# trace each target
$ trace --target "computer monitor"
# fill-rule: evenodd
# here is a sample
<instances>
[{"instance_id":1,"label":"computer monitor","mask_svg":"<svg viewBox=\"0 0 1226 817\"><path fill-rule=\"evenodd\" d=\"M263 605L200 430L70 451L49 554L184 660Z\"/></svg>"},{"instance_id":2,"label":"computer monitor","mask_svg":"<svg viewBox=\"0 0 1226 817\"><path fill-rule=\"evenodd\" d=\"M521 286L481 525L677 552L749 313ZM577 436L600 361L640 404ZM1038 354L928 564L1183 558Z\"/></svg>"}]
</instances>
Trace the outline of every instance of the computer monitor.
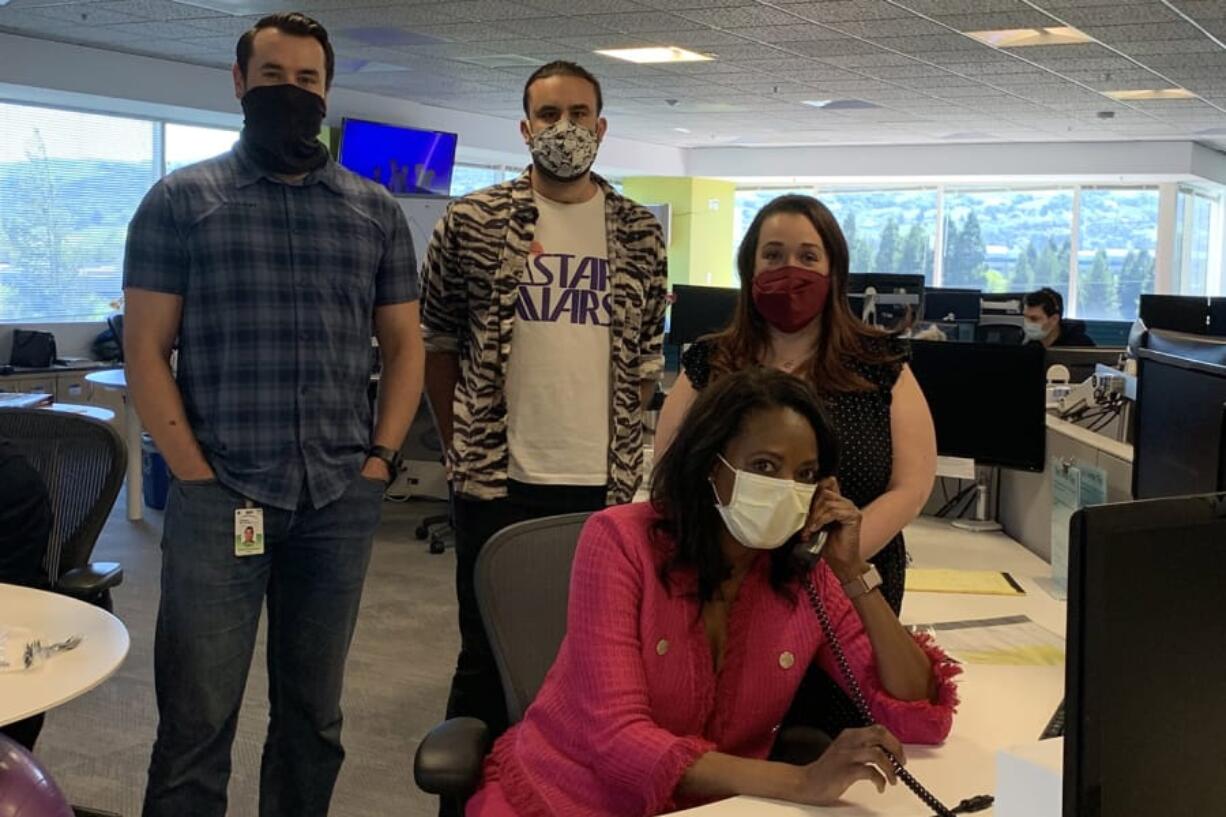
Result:
<instances>
[{"instance_id":1,"label":"computer monitor","mask_svg":"<svg viewBox=\"0 0 1226 817\"><path fill-rule=\"evenodd\" d=\"M1216 336L1226 336L1226 298L1211 298L1209 304L1209 334Z\"/></svg>"},{"instance_id":2,"label":"computer monitor","mask_svg":"<svg viewBox=\"0 0 1226 817\"><path fill-rule=\"evenodd\" d=\"M1144 294L1140 295L1139 316L1148 329L1159 329L1194 334L1206 335L1209 329L1209 299L1202 296L1190 296Z\"/></svg>"},{"instance_id":3,"label":"computer monitor","mask_svg":"<svg viewBox=\"0 0 1226 817\"><path fill-rule=\"evenodd\" d=\"M1226 487L1222 473L1224 436L1222 427L1226 421L1226 367L1150 349L1138 351L1137 392L1135 407L1134 449L1132 494L1137 500L1218 491Z\"/></svg>"},{"instance_id":4,"label":"computer monitor","mask_svg":"<svg viewBox=\"0 0 1226 817\"><path fill-rule=\"evenodd\" d=\"M891 330L904 328L912 324L923 311L925 278L921 275L883 273L859 273L848 276L848 298L852 313L869 324Z\"/></svg>"},{"instance_id":5,"label":"computer monitor","mask_svg":"<svg viewBox=\"0 0 1226 817\"><path fill-rule=\"evenodd\" d=\"M1111 348L1124 347L1128 345L1133 323L1129 321L1085 320L1084 324L1086 333L1097 347Z\"/></svg>"},{"instance_id":6,"label":"computer monitor","mask_svg":"<svg viewBox=\"0 0 1226 817\"><path fill-rule=\"evenodd\" d=\"M911 367L928 403L935 425L939 454L972 459L981 464L1040 472L1045 468L1046 418L1046 369L1043 349L1039 344L1015 345L913 341Z\"/></svg>"},{"instance_id":7,"label":"computer monitor","mask_svg":"<svg viewBox=\"0 0 1226 817\"><path fill-rule=\"evenodd\" d=\"M1053 347L1046 349L1046 366L1063 365L1070 371L1069 383L1080 383L1090 378L1095 372L1098 365L1117 367L1126 350L1123 346L1116 348Z\"/></svg>"},{"instance_id":8,"label":"computer monitor","mask_svg":"<svg viewBox=\"0 0 1226 817\"><path fill-rule=\"evenodd\" d=\"M1226 650L1226 616L1222 616L1222 588L1226 587L1226 496L1218 494L1096 506L1077 511L1071 520L1067 622L1063 816L1068 817L1141 817L1220 814L1226 799L1226 775L1222 774L1221 737L1226 733Z\"/></svg>"},{"instance_id":9,"label":"computer monitor","mask_svg":"<svg viewBox=\"0 0 1226 817\"><path fill-rule=\"evenodd\" d=\"M679 346L695 342L702 337L724 329L731 323L739 296L739 289L677 284L672 287L673 301L670 309L668 343Z\"/></svg>"},{"instance_id":10,"label":"computer monitor","mask_svg":"<svg viewBox=\"0 0 1226 817\"><path fill-rule=\"evenodd\" d=\"M1020 319L1024 309L1024 301L1027 293L1014 292L1012 293L984 293L981 300L981 309L983 314L1003 315L1014 316Z\"/></svg>"},{"instance_id":11,"label":"computer monitor","mask_svg":"<svg viewBox=\"0 0 1226 817\"><path fill-rule=\"evenodd\" d=\"M974 289L926 288L924 292L924 305L923 316L924 320L939 323L979 322L981 315L981 305L982 291Z\"/></svg>"}]
</instances>

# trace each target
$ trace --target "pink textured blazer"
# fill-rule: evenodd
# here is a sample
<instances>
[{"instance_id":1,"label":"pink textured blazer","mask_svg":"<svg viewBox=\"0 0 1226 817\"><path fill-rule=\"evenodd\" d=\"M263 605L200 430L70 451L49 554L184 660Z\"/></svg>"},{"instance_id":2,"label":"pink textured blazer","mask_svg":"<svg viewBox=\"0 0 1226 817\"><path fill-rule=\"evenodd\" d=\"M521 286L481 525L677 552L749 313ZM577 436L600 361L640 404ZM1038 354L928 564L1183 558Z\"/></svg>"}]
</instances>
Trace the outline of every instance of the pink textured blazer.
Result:
<instances>
[{"instance_id":1,"label":"pink textured blazer","mask_svg":"<svg viewBox=\"0 0 1226 817\"><path fill-rule=\"evenodd\" d=\"M748 758L766 758L809 662L815 661L839 683L843 682L814 613L798 587L794 606L769 587L769 559L760 557L743 582L729 615L724 664L717 675L695 592L696 577L673 574L670 593L657 576L666 550L649 533L656 514L648 503L616 506L592 516L581 534L571 575L567 634L555 662L523 720L497 741L485 767L484 784L466 808L468 817L604 817L659 814L676 808L674 791L688 767L704 753L715 750ZM870 642L855 611L825 562L819 562L812 575L875 718L906 743L940 743L949 733L957 700L952 678L959 670L933 644L921 641L938 677L939 701L903 702L889 697L878 679Z\"/></svg>"}]
</instances>

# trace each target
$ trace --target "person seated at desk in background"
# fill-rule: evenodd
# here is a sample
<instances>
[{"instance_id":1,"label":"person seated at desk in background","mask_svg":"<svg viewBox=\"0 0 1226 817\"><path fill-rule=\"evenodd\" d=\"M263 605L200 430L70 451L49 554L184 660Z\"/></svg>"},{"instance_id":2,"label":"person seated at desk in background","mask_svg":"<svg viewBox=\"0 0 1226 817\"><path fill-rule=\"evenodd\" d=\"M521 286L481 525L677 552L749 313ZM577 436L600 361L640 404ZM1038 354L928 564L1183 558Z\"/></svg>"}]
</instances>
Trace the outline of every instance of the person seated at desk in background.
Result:
<instances>
[{"instance_id":1,"label":"person seated at desk in background","mask_svg":"<svg viewBox=\"0 0 1226 817\"><path fill-rule=\"evenodd\" d=\"M0 583L5 583L45 589L49 583L44 564L47 546L50 539L53 517L48 491L40 475L9 441L0 436ZM31 751L42 729L44 715L39 715L1 727L0 731Z\"/></svg>"},{"instance_id":2,"label":"person seated at desk in background","mask_svg":"<svg viewBox=\"0 0 1226 817\"><path fill-rule=\"evenodd\" d=\"M1047 287L1025 295L1023 314L1024 321L1023 330L1027 342L1040 342L1045 347L1096 347L1095 342L1087 335L1084 322L1063 319L1063 299L1060 293Z\"/></svg>"},{"instance_id":3,"label":"person seated at desk in background","mask_svg":"<svg viewBox=\"0 0 1226 817\"><path fill-rule=\"evenodd\" d=\"M838 492L836 436L811 386L782 372L755 368L728 375L700 396L655 469L651 502L617 506L592 516L581 534L571 574L567 634L543 686L522 721L497 741L486 765L485 783L466 808L469 817L651 815L721 797L754 795L816 805L834 803L855 781L868 780L881 790L896 777L883 748L901 758L901 741L937 744L949 734L956 704L955 665L930 641L910 636L879 592L879 579L860 550L861 513ZM837 659L808 597L810 588L826 612L878 726L845 730L815 762L801 767L765 760L807 665L814 662L840 679ZM808 519L830 532L819 562L802 560L794 547Z\"/></svg>"}]
</instances>

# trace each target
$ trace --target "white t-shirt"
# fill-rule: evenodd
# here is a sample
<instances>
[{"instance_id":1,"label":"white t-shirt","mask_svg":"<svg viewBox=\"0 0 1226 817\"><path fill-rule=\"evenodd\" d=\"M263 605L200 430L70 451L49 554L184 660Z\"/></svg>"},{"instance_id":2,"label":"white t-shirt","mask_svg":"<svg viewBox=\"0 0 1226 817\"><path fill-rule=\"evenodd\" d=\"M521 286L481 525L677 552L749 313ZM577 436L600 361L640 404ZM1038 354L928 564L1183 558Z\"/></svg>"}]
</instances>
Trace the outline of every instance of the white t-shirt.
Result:
<instances>
[{"instance_id":1,"label":"white t-shirt","mask_svg":"<svg viewBox=\"0 0 1226 817\"><path fill-rule=\"evenodd\" d=\"M556 202L537 194L534 199L539 212L533 245L521 283L506 380L508 416L509 479L532 484L597 486L608 482L608 450L610 442L610 354L611 294L608 277L604 195L600 191L592 199L575 205Z\"/></svg>"}]
</instances>

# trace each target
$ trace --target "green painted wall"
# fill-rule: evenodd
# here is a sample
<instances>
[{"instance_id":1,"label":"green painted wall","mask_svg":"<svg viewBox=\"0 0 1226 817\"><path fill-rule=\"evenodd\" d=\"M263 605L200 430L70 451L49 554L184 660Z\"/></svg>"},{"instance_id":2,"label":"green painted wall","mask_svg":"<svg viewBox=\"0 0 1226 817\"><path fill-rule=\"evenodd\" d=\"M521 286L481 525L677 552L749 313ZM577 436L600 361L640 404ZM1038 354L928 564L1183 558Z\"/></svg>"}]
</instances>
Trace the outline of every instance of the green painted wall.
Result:
<instances>
[{"instance_id":1,"label":"green painted wall","mask_svg":"<svg viewBox=\"0 0 1226 817\"><path fill-rule=\"evenodd\" d=\"M668 204L672 207L669 246L669 282L719 286L736 286L733 259L733 230L735 185L731 182L693 177L627 177L623 181L625 195L643 204Z\"/></svg>"}]
</instances>

